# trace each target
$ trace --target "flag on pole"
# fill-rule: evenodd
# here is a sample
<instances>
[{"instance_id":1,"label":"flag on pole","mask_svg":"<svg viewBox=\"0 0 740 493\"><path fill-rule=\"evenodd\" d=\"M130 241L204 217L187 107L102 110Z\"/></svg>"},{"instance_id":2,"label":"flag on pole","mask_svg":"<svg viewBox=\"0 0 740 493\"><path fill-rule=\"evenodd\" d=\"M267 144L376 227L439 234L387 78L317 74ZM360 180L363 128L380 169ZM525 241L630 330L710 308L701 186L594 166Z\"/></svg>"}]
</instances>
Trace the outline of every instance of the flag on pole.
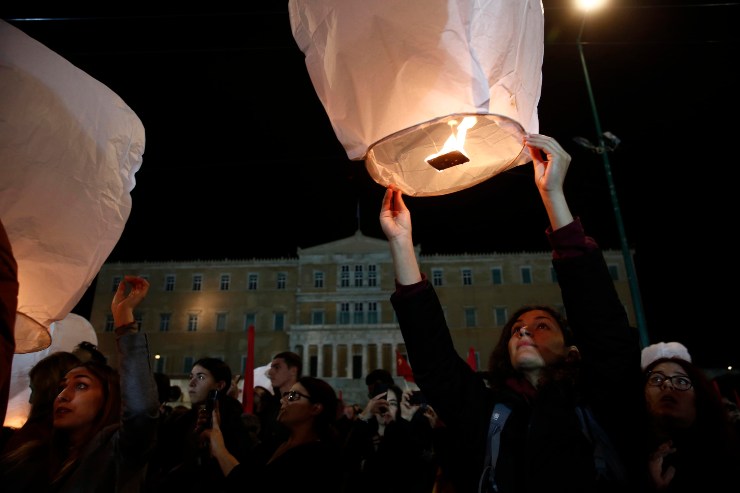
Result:
<instances>
[{"instance_id":1,"label":"flag on pole","mask_svg":"<svg viewBox=\"0 0 740 493\"><path fill-rule=\"evenodd\" d=\"M403 377L405 381L415 382L412 370L408 362L404 356L396 349L397 375Z\"/></svg>"},{"instance_id":2,"label":"flag on pole","mask_svg":"<svg viewBox=\"0 0 740 493\"><path fill-rule=\"evenodd\" d=\"M255 330L253 325L249 325L247 332L247 357L245 362L243 392L242 402L243 406L243 412L251 414L253 412L254 394L254 334Z\"/></svg>"},{"instance_id":3,"label":"flag on pole","mask_svg":"<svg viewBox=\"0 0 740 493\"><path fill-rule=\"evenodd\" d=\"M360 231L360 204L358 199L357 206L356 214L357 224L357 230Z\"/></svg>"},{"instance_id":4,"label":"flag on pole","mask_svg":"<svg viewBox=\"0 0 740 493\"><path fill-rule=\"evenodd\" d=\"M475 350L473 346L472 345L469 349L467 357L467 362L473 371L477 371L478 369L476 354Z\"/></svg>"}]
</instances>

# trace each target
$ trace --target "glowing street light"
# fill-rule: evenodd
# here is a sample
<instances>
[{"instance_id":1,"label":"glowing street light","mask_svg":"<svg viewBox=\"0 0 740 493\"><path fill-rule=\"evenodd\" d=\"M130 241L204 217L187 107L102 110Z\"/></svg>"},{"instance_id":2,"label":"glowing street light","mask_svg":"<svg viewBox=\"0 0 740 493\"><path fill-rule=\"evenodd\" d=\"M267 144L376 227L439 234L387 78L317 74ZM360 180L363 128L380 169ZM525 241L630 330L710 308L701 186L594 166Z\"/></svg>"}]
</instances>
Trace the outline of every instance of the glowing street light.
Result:
<instances>
[{"instance_id":1,"label":"glowing street light","mask_svg":"<svg viewBox=\"0 0 740 493\"><path fill-rule=\"evenodd\" d=\"M602 156L603 162L615 217L619 234L620 242L636 318L637 327L639 331L641 346L645 347L649 344L649 340L634 263L627 241L618 200L612 176L608 153L619 145L619 139L613 134L609 132L602 132L583 50L582 36L588 12L605 4L607 0L576 0L577 5L585 12L582 21L577 39L577 43L597 135L597 144L593 145L586 139L580 136L574 139L578 144L593 150ZM605 137L611 142L609 146L605 141Z\"/></svg>"},{"instance_id":2,"label":"glowing street light","mask_svg":"<svg viewBox=\"0 0 740 493\"><path fill-rule=\"evenodd\" d=\"M602 7L607 4L607 0L576 0L576 4L579 9L585 12L588 12L592 10L598 9Z\"/></svg>"}]
</instances>

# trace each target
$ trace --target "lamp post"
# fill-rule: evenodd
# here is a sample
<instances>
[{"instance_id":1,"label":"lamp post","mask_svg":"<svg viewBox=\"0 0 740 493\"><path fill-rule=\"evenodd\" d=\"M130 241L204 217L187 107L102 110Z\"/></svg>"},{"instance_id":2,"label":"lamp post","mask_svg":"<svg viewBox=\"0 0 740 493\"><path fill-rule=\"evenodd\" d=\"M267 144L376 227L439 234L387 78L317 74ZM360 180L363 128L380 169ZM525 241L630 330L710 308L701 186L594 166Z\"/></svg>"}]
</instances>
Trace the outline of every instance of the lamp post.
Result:
<instances>
[{"instance_id":1,"label":"lamp post","mask_svg":"<svg viewBox=\"0 0 740 493\"><path fill-rule=\"evenodd\" d=\"M635 268L632 256L628 245L617 195L612 176L608 153L610 149L606 146L596 106L582 45L582 36L587 16L585 11L577 39L577 45L579 52L597 136L598 144L595 149L602 157L611 200L618 230L622 253L623 255L634 309L642 347L649 345L649 340Z\"/></svg>"}]
</instances>

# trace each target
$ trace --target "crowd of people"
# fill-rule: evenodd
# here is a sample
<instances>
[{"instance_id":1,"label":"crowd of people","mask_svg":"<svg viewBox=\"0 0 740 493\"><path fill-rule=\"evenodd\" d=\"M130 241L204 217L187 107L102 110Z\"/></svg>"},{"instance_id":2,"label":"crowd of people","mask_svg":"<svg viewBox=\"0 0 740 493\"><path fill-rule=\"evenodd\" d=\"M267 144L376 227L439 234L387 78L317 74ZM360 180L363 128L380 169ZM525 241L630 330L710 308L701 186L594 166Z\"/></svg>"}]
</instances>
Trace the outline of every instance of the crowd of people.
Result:
<instances>
[{"instance_id":1,"label":"crowd of people","mask_svg":"<svg viewBox=\"0 0 740 493\"><path fill-rule=\"evenodd\" d=\"M31 411L23 428L4 429L0 446L0 474L8 492L95 492L273 492L304 488L308 491L346 493L380 491L395 493L663 492L716 491L735 484L740 458L737 386L706 376L680 342L660 342L641 349L636 329L630 326L599 246L569 209L563 189L571 158L552 137L528 133L523 144L532 157L535 183L550 222L545 232L553 250L553 261L565 311L545 305L529 304L514 310L493 350L486 371L474 371L456 350L436 291L418 265L413 244L411 214L400 191L389 186L382 201L379 221L389 243L397 287L390 297L422 397L398 386L388 371L376 368L366 376L367 401L345 404L326 380L302 374L301 356L288 350L274 355L268 374L272 388L255 387L253 412L246 414L234 391L237 378L224 360L206 356L193 363L187 389L191 406L168 406L174 390L164 376L153 373L146 334L140 333L133 312L146 297L149 287L147 279L126 275L112 298L119 366L114 369L90 347L48 355L31 370ZM0 337L4 380L0 384L3 414L6 406L18 283L15 261L4 229L0 228Z\"/></svg>"},{"instance_id":2,"label":"crowd of people","mask_svg":"<svg viewBox=\"0 0 740 493\"><path fill-rule=\"evenodd\" d=\"M510 317L492 353L486 377L473 372L453 346L442 308L431 283L419 269L413 246L411 216L400 192L390 187L386 192L380 214L381 227L388 238L395 269L396 289L391 297L417 382L444 423L448 434L449 460L444 463L457 492L547 492L676 491L719 490L722 485L737 484L734 476L740 461L736 432L718 392L710 392L704 374L684 355L658 358L641 368L642 357L655 349L650 346L641 350L636 330L630 326L598 244L586 234L579 218L572 215L562 189L571 158L556 140L544 135L528 134L523 141L533 160L534 180L551 225L545 231L553 249L553 263L568 319L552 307L535 305L521 307Z\"/></svg>"}]
</instances>

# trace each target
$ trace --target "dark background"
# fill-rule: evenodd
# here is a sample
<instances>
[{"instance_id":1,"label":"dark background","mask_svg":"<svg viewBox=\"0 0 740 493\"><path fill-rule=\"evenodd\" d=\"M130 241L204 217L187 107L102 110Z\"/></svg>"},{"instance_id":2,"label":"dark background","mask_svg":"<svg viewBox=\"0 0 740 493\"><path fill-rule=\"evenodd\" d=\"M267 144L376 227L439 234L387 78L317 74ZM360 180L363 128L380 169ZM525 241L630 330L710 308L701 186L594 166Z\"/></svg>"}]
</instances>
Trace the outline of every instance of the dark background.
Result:
<instances>
[{"instance_id":1,"label":"dark background","mask_svg":"<svg viewBox=\"0 0 740 493\"><path fill-rule=\"evenodd\" d=\"M133 209L122 236L108 261L145 261L294 257L297 249L351 236L359 227L365 235L384 239L377 220L383 188L370 179L362 162L348 160L312 87L302 54L292 38L286 2L273 1L234 7L219 2L173 7L120 4L105 7L33 6L10 1L0 5L0 16L115 91L140 116L146 131L146 151L133 193ZM607 9L589 14L583 34L584 50L602 128L622 139L609 158L629 247L635 251L635 263L651 342L679 340L688 346L698 364L708 367L740 366L740 322L734 318L738 273L735 243L738 110L737 81L739 3L613 0ZM540 132L555 137L573 157L565 189L572 209L604 248L621 249L602 158L572 141L578 135L596 142L596 134L576 41L582 18L568 0L544 0L546 37L542 93L539 106ZM548 223L527 164L468 189L445 196L407 199L414 221L414 236L425 254L550 250L543 232ZM89 293L74 312L87 316Z\"/></svg>"}]
</instances>

